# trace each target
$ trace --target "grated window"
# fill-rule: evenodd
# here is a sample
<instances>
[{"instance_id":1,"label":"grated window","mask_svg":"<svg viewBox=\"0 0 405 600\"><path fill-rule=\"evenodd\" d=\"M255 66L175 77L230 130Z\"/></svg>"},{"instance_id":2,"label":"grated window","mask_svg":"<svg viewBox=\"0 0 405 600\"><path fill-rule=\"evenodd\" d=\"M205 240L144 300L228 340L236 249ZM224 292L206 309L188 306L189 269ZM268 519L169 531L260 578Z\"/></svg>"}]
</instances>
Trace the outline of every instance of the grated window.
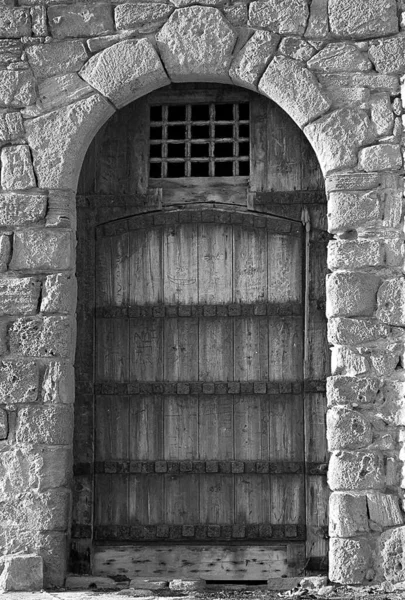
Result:
<instances>
[{"instance_id":1,"label":"grated window","mask_svg":"<svg viewBox=\"0 0 405 600\"><path fill-rule=\"evenodd\" d=\"M239 103L215 103L193 104L158 105L150 107L150 178L157 178L249 176L249 102Z\"/></svg>"}]
</instances>

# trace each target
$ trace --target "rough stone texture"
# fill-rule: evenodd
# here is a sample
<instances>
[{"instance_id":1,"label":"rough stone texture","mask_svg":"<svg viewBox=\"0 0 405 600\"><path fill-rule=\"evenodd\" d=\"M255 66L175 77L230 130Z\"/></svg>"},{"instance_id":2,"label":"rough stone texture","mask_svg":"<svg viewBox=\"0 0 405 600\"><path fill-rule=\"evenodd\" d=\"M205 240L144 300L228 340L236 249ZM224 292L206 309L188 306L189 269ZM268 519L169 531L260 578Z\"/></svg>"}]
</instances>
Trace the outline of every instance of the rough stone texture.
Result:
<instances>
[{"instance_id":1,"label":"rough stone texture","mask_svg":"<svg viewBox=\"0 0 405 600\"><path fill-rule=\"evenodd\" d=\"M378 291L377 298L377 311L376 315L378 319L384 323L401 326L405 325L405 278L393 278L384 281Z\"/></svg>"},{"instance_id":2,"label":"rough stone texture","mask_svg":"<svg viewBox=\"0 0 405 600\"><path fill-rule=\"evenodd\" d=\"M0 590L4 592L25 591L37 591L43 589L43 561L41 556L31 554L7 556L2 558L2 563L3 569L0 578Z\"/></svg>"},{"instance_id":3,"label":"rough stone texture","mask_svg":"<svg viewBox=\"0 0 405 600\"><path fill-rule=\"evenodd\" d=\"M69 405L60 405L34 406L26 407L21 409L18 414L18 420L16 436L17 442L26 443L57 445L68 445L72 443L73 418L73 407Z\"/></svg>"},{"instance_id":4,"label":"rough stone texture","mask_svg":"<svg viewBox=\"0 0 405 600\"><path fill-rule=\"evenodd\" d=\"M218 10L214 8L195 6L175 10L156 37L161 58L172 81L183 81L191 79L195 81L220 81L230 83L228 72L232 56L232 52L236 42L236 34Z\"/></svg>"},{"instance_id":5,"label":"rough stone texture","mask_svg":"<svg viewBox=\"0 0 405 600\"><path fill-rule=\"evenodd\" d=\"M382 93L378 94L374 94L371 98L371 119L378 136L386 136L392 134L394 123L394 116L391 105L390 97L388 93Z\"/></svg>"},{"instance_id":6,"label":"rough stone texture","mask_svg":"<svg viewBox=\"0 0 405 600\"><path fill-rule=\"evenodd\" d=\"M24 129L21 114L16 112L11 113L7 113L3 115L0 115L0 142L7 142L16 138L23 136L25 132Z\"/></svg>"},{"instance_id":7,"label":"rough stone texture","mask_svg":"<svg viewBox=\"0 0 405 600\"><path fill-rule=\"evenodd\" d=\"M18 145L16 146L10 146L6 147L1 150L1 184L4 190L19 189L26 189L36 187L36 181L33 169L30 148L26 145Z\"/></svg>"},{"instance_id":8,"label":"rough stone texture","mask_svg":"<svg viewBox=\"0 0 405 600\"><path fill-rule=\"evenodd\" d=\"M9 315L19 315L17 314L29 315L36 314L38 303L41 285L40 281L34 278L5 278L0 280L0 316Z\"/></svg>"},{"instance_id":9,"label":"rough stone texture","mask_svg":"<svg viewBox=\"0 0 405 600\"><path fill-rule=\"evenodd\" d=\"M6 272L11 256L11 244L9 235L0 235L0 272Z\"/></svg>"},{"instance_id":10,"label":"rough stone texture","mask_svg":"<svg viewBox=\"0 0 405 600\"><path fill-rule=\"evenodd\" d=\"M193 580L173 579L175 580L170 581L169 586L170 590L177 591L187 592L199 590L205 588L205 581L201 579Z\"/></svg>"},{"instance_id":11,"label":"rough stone texture","mask_svg":"<svg viewBox=\"0 0 405 600\"><path fill-rule=\"evenodd\" d=\"M346 43L336 43L334 44L329 44L308 61L308 67L315 70L328 71L366 71L371 70L372 66L366 55L359 51L354 45Z\"/></svg>"},{"instance_id":12,"label":"rough stone texture","mask_svg":"<svg viewBox=\"0 0 405 600\"><path fill-rule=\"evenodd\" d=\"M328 472L328 484L332 490L355 490L380 489L384 487L385 483L384 462L383 458L379 453L371 452L358 452L342 450L331 454Z\"/></svg>"},{"instance_id":13,"label":"rough stone texture","mask_svg":"<svg viewBox=\"0 0 405 600\"><path fill-rule=\"evenodd\" d=\"M44 563L44 587L63 587L65 579L65 572L63 567L68 563L68 542L66 533L62 532L41 532L35 540L33 540L33 545L36 551L43 557Z\"/></svg>"},{"instance_id":14,"label":"rough stone texture","mask_svg":"<svg viewBox=\"0 0 405 600\"><path fill-rule=\"evenodd\" d=\"M56 273L46 277L43 288L41 304L41 312L46 313L70 313L74 312L76 302L77 288L76 278L72 275L63 273Z\"/></svg>"},{"instance_id":15,"label":"rough stone texture","mask_svg":"<svg viewBox=\"0 0 405 600\"><path fill-rule=\"evenodd\" d=\"M348 192L332 192L329 194L328 209L328 229L330 233L337 233L360 228L375 226L382 218L382 207L379 194L373 191L364 193Z\"/></svg>"},{"instance_id":16,"label":"rough stone texture","mask_svg":"<svg viewBox=\"0 0 405 600\"><path fill-rule=\"evenodd\" d=\"M350 581L354 584L359 584L370 583L374 576L373 563L374 546L369 537L360 537L357 539L330 538L329 563L329 577L331 581L344 583Z\"/></svg>"},{"instance_id":17,"label":"rough stone texture","mask_svg":"<svg viewBox=\"0 0 405 600\"><path fill-rule=\"evenodd\" d=\"M328 406L347 404L347 405L354 406L361 404L373 404L379 401L381 397L382 383L382 379L367 377L363 378L357 377L355 378L344 376L327 377L327 390Z\"/></svg>"},{"instance_id":18,"label":"rough stone texture","mask_svg":"<svg viewBox=\"0 0 405 600\"><path fill-rule=\"evenodd\" d=\"M8 39L0 39L0 67L6 67L13 64L20 62L23 49L22 43L18 40Z\"/></svg>"},{"instance_id":19,"label":"rough stone texture","mask_svg":"<svg viewBox=\"0 0 405 600\"><path fill-rule=\"evenodd\" d=\"M331 349L331 369L332 375L340 375L338 374L353 376L364 375L370 371L370 363L367 356L366 358L361 352L345 347L338 346Z\"/></svg>"},{"instance_id":20,"label":"rough stone texture","mask_svg":"<svg viewBox=\"0 0 405 600\"><path fill-rule=\"evenodd\" d=\"M119 108L138 97L143 95L163 85L167 85L169 81L154 47L147 39L140 40L129 40L120 42L91 58L80 72L80 76L94 88L98 90Z\"/></svg>"},{"instance_id":21,"label":"rough stone texture","mask_svg":"<svg viewBox=\"0 0 405 600\"><path fill-rule=\"evenodd\" d=\"M37 364L32 361L10 360L4 360L0 362L0 404L27 403L36 401L38 396L39 376Z\"/></svg>"},{"instance_id":22,"label":"rough stone texture","mask_svg":"<svg viewBox=\"0 0 405 600\"><path fill-rule=\"evenodd\" d=\"M385 264L385 250L384 241L378 240L339 240L331 241L328 246L328 266L330 270L343 269L358 269L363 267L376 266L380 266Z\"/></svg>"},{"instance_id":23,"label":"rough stone texture","mask_svg":"<svg viewBox=\"0 0 405 600\"><path fill-rule=\"evenodd\" d=\"M377 291L380 285L380 278L372 273L364 273L336 272L327 276L327 300L326 313L328 317L339 316L371 316L376 308L376 299Z\"/></svg>"},{"instance_id":24,"label":"rough stone texture","mask_svg":"<svg viewBox=\"0 0 405 600\"><path fill-rule=\"evenodd\" d=\"M113 32L114 28L111 5L107 3L92 4L88 4L62 5L62 6L55 5L48 7L48 18L52 36L55 38L96 36Z\"/></svg>"},{"instance_id":25,"label":"rough stone texture","mask_svg":"<svg viewBox=\"0 0 405 600\"><path fill-rule=\"evenodd\" d=\"M72 354L74 339L74 334L72 321L66 317L34 317L32 318L22 318L15 321L9 329L10 345L10 351L19 355L37 357L55 357L70 358Z\"/></svg>"},{"instance_id":26,"label":"rough stone texture","mask_svg":"<svg viewBox=\"0 0 405 600\"><path fill-rule=\"evenodd\" d=\"M248 26L254 27L258 26L267 28L275 32L285 34L304 34L308 16L308 5L306 0L269 0L263 3L261 0L250 3Z\"/></svg>"},{"instance_id":27,"label":"rough stone texture","mask_svg":"<svg viewBox=\"0 0 405 600\"><path fill-rule=\"evenodd\" d=\"M281 40L279 48L279 52L284 55L296 60L307 61L316 53L316 49L309 43L299 38L293 37L286 37Z\"/></svg>"},{"instance_id":28,"label":"rough stone texture","mask_svg":"<svg viewBox=\"0 0 405 600\"><path fill-rule=\"evenodd\" d=\"M403 577L405 560L405 527L398 527L384 532L381 534L380 543L380 547L382 567L384 578L392 583L397 583L403 581Z\"/></svg>"},{"instance_id":29,"label":"rough stone texture","mask_svg":"<svg viewBox=\"0 0 405 600\"><path fill-rule=\"evenodd\" d=\"M259 83L259 90L282 107L297 124L301 127L325 113L330 106L330 101L322 91L314 75L297 61L281 56L277 56L270 63Z\"/></svg>"},{"instance_id":30,"label":"rough stone texture","mask_svg":"<svg viewBox=\"0 0 405 600\"><path fill-rule=\"evenodd\" d=\"M362 38L392 34L398 31L397 5L395 0L358 0L354 2L351 0L329 0L328 4L330 28L332 33L336 35L345 37Z\"/></svg>"},{"instance_id":31,"label":"rough stone texture","mask_svg":"<svg viewBox=\"0 0 405 600\"><path fill-rule=\"evenodd\" d=\"M359 153L359 167L368 172L379 170L397 170L402 168L402 158L400 146L397 144L380 144L361 149Z\"/></svg>"},{"instance_id":32,"label":"rough stone texture","mask_svg":"<svg viewBox=\"0 0 405 600\"><path fill-rule=\"evenodd\" d=\"M315 39L326 37L329 33L328 10L327 3L323 0L312 0L309 7L310 13L307 26L305 33L305 36L309 38L317 38Z\"/></svg>"},{"instance_id":33,"label":"rough stone texture","mask_svg":"<svg viewBox=\"0 0 405 600\"><path fill-rule=\"evenodd\" d=\"M31 105L35 102L36 95L35 90L35 83L30 71L22 71L0 70L0 107L7 107L20 108Z\"/></svg>"},{"instance_id":34,"label":"rough stone texture","mask_svg":"<svg viewBox=\"0 0 405 600\"><path fill-rule=\"evenodd\" d=\"M30 65L36 77L42 79L66 73L80 70L89 57L82 41L78 40L70 40L68 41L28 46L26 50L27 57Z\"/></svg>"},{"instance_id":35,"label":"rough stone texture","mask_svg":"<svg viewBox=\"0 0 405 600\"><path fill-rule=\"evenodd\" d=\"M242 2L240 3L236 2L232 5L225 5L223 8L223 12L227 20L234 26L243 26L247 24L248 16L248 8L246 4Z\"/></svg>"},{"instance_id":36,"label":"rough stone texture","mask_svg":"<svg viewBox=\"0 0 405 600\"><path fill-rule=\"evenodd\" d=\"M402 36L389 39L382 39L370 42L369 55L377 71L384 73L403 73L405 66L405 40Z\"/></svg>"},{"instance_id":37,"label":"rough stone texture","mask_svg":"<svg viewBox=\"0 0 405 600\"><path fill-rule=\"evenodd\" d=\"M40 117L26 121L26 126L28 141L33 153L35 169L38 181L38 185L42 188L61 189L75 189L81 163L88 146L95 133L104 122L113 114L114 110L106 100L98 95L93 95L69 106Z\"/></svg>"},{"instance_id":38,"label":"rough stone texture","mask_svg":"<svg viewBox=\"0 0 405 600\"><path fill-rule=\"evenodd\" d=\"M72 259L73 255L72 244L72 235L69 230L49 229L28 229L15 232L14 239L13 256L10 264L10 268L16 270L44 270L67 269L72 268Z\"/></svg>"},{"instance_id":39,"label":"rough stone texture","mask_svg":"<svg viewBox=\"0 0 405 600\"><path fill-rule=\"evenodd\" d=\"M341 345L355 345L377 340L387 338L390 332L390 328L376 319L364 318L360 319L341 317L329 319L328 326L328 339L330 343Z\"/></svg>"},{"instance_id":40,"label":"rough stone texture","mask_svg":"<svg viewBox=\"0 0 405 600\"><path fill-rule=\"evenodd\" d=\"M169 4L155 3L150 4L146 3L133 4L125 3L117 6L114 12L116 28L120 30L130 29L141 25L153 23L159 24L163 24L165 21L173 11L173 7Z\"/></svg>"},{"instance_id":41,"label":"rough stone texture","mask_svg":"<svg viewBox=\"0 0 405 600\"><path fill-rule=\"evenodd\" d=\"M0 11L0 38L18 38L31 35L31 21L29 8L8 8L3 6Z\"/></svg>"},{"instance_id":42,"label":"rough stone texture","mask_svg":"<svg viewBox=\"0 0 405 600\"><path fill-rule=\"evenodd\" d=\"M152 579L135 578L130 580L130 587L136 589L160 590L161 589L167 588L167 581L157 580L155 581Z\"/></svg>"},{"instance_id":43,"label":"rough stone texture","mask_svg":"<svg viewBox=\"0 0 405 600\"><path fill-rule=\"evenodd\" d=\"M26 225L38 222L44 219L47 205L47 199L45 195L41 194L13 193L6 193L0 194L0 222L2 226L17 226Z\"/></svg>"},{"instance_id":44,"label":"rough stone texture","mask_svg":"<svg viewBox=\"0 0 405 600\"><path fill-rule=\"evenodd\" d=\"M42 401L48 403L63 403L67 404L72 403L74 396L74 369L72 364L66 361L51 361L46 368L42 384Z\"/></svg>"},{"instance_id":45,"label":"rough stone texture","mask_svg":"<svg viewBox=\"0 0 405 600\"><path fill-rule=\"evenodd\" d=\"M361 110L345 108L331 113L306 126L304 130L319 159L322 170L325 175L332 170L355 166L357 162L357 152L359 147L373 139L373 134L370 121L366 112Z\"/></svg>"},{"instance_id":46,"label":"rough stone texture","mask_svg":"<svg viewBox=\"0 0 405 600\"><path fill-rule=\"evenodd\" d=\"M370 72L371 73L334 73L318 72L317 77L321 85L329 86L356 87L367 87L372 91L388 91L392 93L399 89L399 76L387 75Z\"/></svg>"},{"instance_id":47,"label":"rough stone texture","mask_svg":"<svg viewBox=\"0 0 405 600\"><path fill-rule=\"evenodd\" d=\"M367 511L367 501L366 496L347 492L333 492L330 497L329 506L329 512L330 516L329 525L329 533L330 537L339 537L343 538L356 536L369 531Z\"/></svg>"},{"instance_id":48,"label":"rough stone texture","mask_svg":"<svg viewBox=\"0 0 405 600\"><path fill-rule=\"evenodd\" d=\"M369 518L372 523L374 530L376 529L375 525L381 527L390 527L400 525L402 525L404 521L402 512L399 506L399 502L398 497L392 494L384 494L380 492L369 492L367 495L367 501L369 516Z\"/></svg>"},{"instance_id":49,"label":"rough stone texture","mask_svg":"<svg viewBox=\"0 0 405 600\"><path fill-rule=\"evenodd\" d=\"M246 44L237 55L232 63L229 73L235 85L239 85L256 90L258 81L270 59L273 57L280 39L278 35L265 31L256 31Z\"/></svg>"},{"instance_id":50,"label":"rough stone texture","mask_svg":"<svg viewBox=\"0 0 405 600\"><path fill-rule=\"evenodd\" d=\"M131 30L127 31L123 31L113 35L103 36L87 39L87 46L90 51L91 52L95 53L105 49L121 41L133 38L137 36L137 31Z\"/></svg>"},{"instance_id":51,"label":"rough stone texture","mask_svg":"<svg viewBox=\"0 0 405 600\"><path fill-rule=\"evenodd\" d=\"M8 414L6 410L2 408L0 408L0 440L4 440L7 439L9 431L8 420Z\"/></svg>"},{"instance_id":52,"label":"rough stone texture","mask_svg":"<svg viewBox=\"0 0 405 600\"><path fill-rule=\"evenodd\" d=\"M329 451L345 449L360 449L369 445L372 440L372 432L370 423L358 412L349 409L345 407L335 407L328 410L327 415L327 438Z\"/></svg>"},{"instance_id":53,"label":"rough stone texture","mask_svg":"<svg viewBox=\"0 0 405 600\"><path fill-rule=\"evenodd\" d=\"M44 111L48 111L77 101L94 93L93 88L85 82L75 73L68 73L70 74L52 77L40 83L38 87L39 93L39 100Z\"/></svg>"}]
</instances>

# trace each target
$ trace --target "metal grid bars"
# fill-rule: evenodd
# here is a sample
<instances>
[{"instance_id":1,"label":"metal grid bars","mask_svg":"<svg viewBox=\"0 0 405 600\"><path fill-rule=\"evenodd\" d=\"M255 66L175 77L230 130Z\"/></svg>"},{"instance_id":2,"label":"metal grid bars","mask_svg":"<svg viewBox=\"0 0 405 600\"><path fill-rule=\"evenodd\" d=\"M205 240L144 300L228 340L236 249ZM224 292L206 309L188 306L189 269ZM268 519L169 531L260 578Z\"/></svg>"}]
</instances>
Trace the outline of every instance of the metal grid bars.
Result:
<instances>
[{"instance_id":1,"label":"metal grid bars","mask_svg":"<svg viewBox=\"0 0 405 600\"><path fill-rule=\"evenodd\" d=\"M150 178L212 177L249 176L249 102L221 103L159 105L150 107Z\"/></svg>"}]
</instances>

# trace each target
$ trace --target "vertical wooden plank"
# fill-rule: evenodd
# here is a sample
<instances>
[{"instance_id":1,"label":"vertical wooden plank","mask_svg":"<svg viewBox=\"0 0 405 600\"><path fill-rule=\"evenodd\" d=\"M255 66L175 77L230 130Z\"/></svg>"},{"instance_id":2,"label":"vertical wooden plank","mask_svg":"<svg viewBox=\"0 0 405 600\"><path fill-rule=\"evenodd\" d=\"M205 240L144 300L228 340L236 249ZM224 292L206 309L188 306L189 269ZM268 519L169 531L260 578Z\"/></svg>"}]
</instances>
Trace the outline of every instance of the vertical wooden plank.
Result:
<instances>
[{"instance_id":1,"label":"vertical wooden plank","mask_svg":"<svg viewBox=\"0 0 405 600\"><path fill-rule=\"evenodd\" d=\"M307 524L307 532L306 549L307 559L314 557L318 559L325 556L325 568L327 565L328 543L328 510L330 490L328 486L326 477L318 476L307 476L306 504Z\"/></svg>"},{"instance_id":2,"label":"vertical wooden plank","mask_svg":"<svg viewBox=\"0 0 405 600\"><path fill-rule=\"evenodd\" d=\"M268 232L268 301L276 303L293 302L302 302L302 271L303 249L301 237L289 235L278 235Z\"/></svg>"},{"instance_id":3,"label":"vertical wooden plank","mask_svg":"<svg viewBox=\"0 0 405 600\"><path fill-rule=\"evenodd\" d=\"M162 396L151 396L139 397L135 396L130 398L130 411L129 418L130 422L129 435L129 439L130 447L129 451L131 460L163 460L163 400Z\"/></svg>"},{"instance_id":4,"label":"vertical wooden plank","mask_svg":"<svg viewBox=\"0 0 405 600\"><path fill-rule=\"evenodd\" d=\"M163 378L163 324L162 319L141 319L130 319L130 348L129 352L130 358L130 373L131 381L161 381Z\"/></svg>"},{"instance_id":5,"label":"vertical wooden plank","mask_svg":"<svg viewBox=\"0 0 405 600\"><path fill-rule=\"evenodd\" d=\"M268 284L267 281L267 239L266 230L262 229L253 230L238 226L234 226L234 243L233 247L234 263L234 268L233 297L235 302L252 303L266 301Z\"/></svg>"},{"instance_id":6,"label":"vertical wooden plank","mask_svg":"<svg viewBox=\"0 0 405 600\"><path fill-rule=\"evenodd\" d=\"M166 488L166 507L167 523L173 525L180 525L184 524L193 525L198 524L199 514L199 488L200 476L192 474L183 475L165 474Z\"/></svg>"},{"instance_id":7,"label":"vertical wooden plank","mask_svg":"<svg viewBox=\"0 0 405 600\"><path fill-rule=\"evenodd\" d=\"M147 96L143 96L117 113L123 113L121 117L124 127L127 126L127 150L125 166L128 174L128 179L127 188L129 193L138 194L144 194L148 191L149 175L149 153L150 123L149 104ZM131 122L131 129L128 131L128 122Z\"/></svg>"},{"instance_id":8,"label":"vertical wooden plank","mask_svg":"<svg viewBox=\"0 0 405 600\"><path fill-rule=\"evenodd\" d=\"M95 479L95 495L96 499L95 510L95 526L102 525L127 525L129 520L128 501L128 475L114 474L96 474Z\"/></svg>"},{"instance_id":9,"label":"vertical wooden plank","mask_svg":"<svg viewBox=\"0 0 405 600\"><path fill-rule=\"evenodd\" d=\"M267 122L267 161L268 159L266 189L277 191L289 191L300 189L301 183L301 144L302 132L290 117L278 106L274 102L268 103Z\"/></svg>"},{"instance_id":10,"label":"vertical wooden plank","mask_svg":"<svg viewBox=\"0 0 405 600\"><path fill-rule=\"evenodd\" d=\"M323 310L317 310L313 303L309 315L309 324L307 337L308 349L308 371L307 375L308 379L321 380L326 378L330 373L330 351L327 336L327 327L326 318Z\"/></svg>"},{"instance_id":11,"label":"vertical wooden plank","mask_svg":"<svg viewBox=\"0 0 405 600\"><path fill-rule=\"evenodd\" d=\"M244 474L235 476L235 517L237 523L252 524L258 524L269 523L271 519L271 479L269 474Z\"/></svg>"},{"instance_id":12,"label":"vertical wooden plank","mask_svg":"<svg viewBox=\"0 0 405 600\"><path fill-rule=\"evenodd\" d=\"M96 376L98 381L108 381L121 382L128 381L129 377L129 323L128 319L100 319L96 319L96 345L97 349L96 362Z\"/></svg>"},{"instance_id":13,"label":"vertical wooden plank","mask_svg":"<svg viewBox=\"0 0 405 600\"><path fill-rule=\"evenodd\" d=\"M315 153L314 150L305 136L301 134L301 190L324 190L324 179L321 168Z\"/></svg>"},{"instance_id":14,"label":"vertical wooden plank","mask_svg":"<svg viewBox=\"0 0 405 600\"><path fill-rule=\"evenodd\" d=\"M268 150L267 145L267 125L268 99L258 95L252 95L250 107L251 124L250 126L251 142L250 146L251 150L250 167L250 190L259 192L267 189Z\"/></svg>"},{"instance_id":15,"label":"vertical wooden plank","mask_svg":"<svg viewBox=\"0 0 405 600\"><path fill-rule=\"evenodd\" d=\"M218 474L203 474L199 476L200 492L200 512L199 517L201 523L228 525L234 524L234 475Z\"/></svg>"},{"instance_id":16,"label":"vertical wooden plank","mask_svg":"<svg viewBox=\"0 0 405 600\"><path fill-rule=\"evenodd\" d=\"M294 462L303 462L304 452L304 433L303 410L303 400L301 395L290 395L284 394L279 396L270 396L270 460L277 462L291 461Z\"/></svg>"},{"instance_id":17,"label":"vertical wooden plank","mask_svg":"<svg viewBox=\"0 0 405 600\"><path fill-rule=\"evenodd\" d=\"M234 374L235 380L247 381L252 380L267 380L269 373L269 348L268 325L267 318L253 317L243 317L234 319L234 349L235 353L234 366Z\"/></svg>"},{"instance_id":18,"label":"vertical wooden plank","mask_svg":"<svg viewBox=\"0 0 405 600\"><path fill-rule=\"evenodd\" d=\"M229 381L233 380L234 367L233 348L233 324L231 319L223 318L200 318L199 323L199 378L203 381Z\"/></svg>"},{"instance_id":19,"label":"vertical wooden plank","mask_svg":"<svg viewBox=\"0 0 405 600\"><path fill-rule=\"evenodd\" d=\"M302 378L303 370L303 321L302 317L269 317L269 380L274 381L300 381Z\"/></svg>"},{"instance_id":20,"label":"vertical wooden plank","mask_svg":"<svg viewBox=\"0 0 405 600\"><path fill-rule=\"evenodd\" d=\"M190 396L186 397L180 396L168 396L164 398L164 458L167 460L195 460L198 456L198 398Z\"/></svg>"},{"instance_id":21,"label":"vertical wooden plank","mask_svg":"<svg viewBox=\"0 0 405 600\"><path fill-rule=\"evenodd\" d=\"M105 307L110 305L113 297L113 289L112 258L111 237L102 237L97 239L96 244L96 307Z\"/></svg>"},{"instance_id":22,"label":"vertical wooden plank","mask_svg":"<svg viewBox=\"0 0 405 600\"><path fill-rule=\"evenodd\" d=\"M165 478L160 474L141 474L131 475L129 477L129 521L131 525L139 524L146 525L162 524L165 520Z\"/></svg>"},{"instance_id":23,"label":"vertical wooden plank","mask_svg":"<svg viewBox=\"0 0 405 600\"><path fill-rule=\"evenodd\" d=\"M129 397L105 396L98 396L96 399L96 424L95 455L96 461L129 459Z\"/></svg>"},{"instance_id":24,"label":"vertical wooden plank","mask_svg":"<svg viewBox=\"0 0 405 600\"><path fill-rule=\"evenodd\" d=\"M131 305L138 304L142 305L147 304L154 304L162 301L163 297L162 266L162 254L161 250L162 238L162 232L160 228L155 228L144 230L136 230L129 233L129 300Z\"/></svg>"},{"instance_id":25,"label":"vertical wooden plank","mask_svg":"<svg viewBox=\"0 0 405 600\"><path fill-rule=\"evenodd\" d=\"M234 446L233 405L233 396L221 396L201 395L199 398L199 409L198 422L199 432L198 436L199 442L199 459L206 460L231 460L234 456Z\"/></svg>"},{"instance_id":26,"label":"vertical wooden plank","mask_svg":"<svg viewBox=\"0 0 405 600\"><path fill-rule=\"evenodd\" d=\"M328 458L328 454L326 436L326 395L323 393L306 393L304 401L305 427L305 456L307 462L327 463Z\"/></svg>"},{"instance_id":27,"label":"vertical wooden plank","mask_svg":"<svg viewBox=\"0 0 405 600\"><path fill-rule=\"evenodd\" d=\"M235 460L269 460L269 406L268 397L259 395L251 396L245 396L235 396L234 409L234 427L235 433L234 442L235 450Z\"/></svg>"},{"instance_id":28,"label":"vertical wooden plank","mask_svg":"<svg viewBox=\"0 0 405 600\"><path fill-rule=\"evenodd\" d=\"M182 224L165 227L163 231L164 275L164 301L170 304L189 304L198 302L198 278L197 255L197 224Z\"/></svg>"},{"instance_id":29,"label":"vertical wooden plank","mask_svg":"<svg viewBox=\"0 0 405 600\"><path fill-rule=\"evenodd\" d=\"M278 524L305 524L305 496L304 475L283 475L272 475L271 484L271 523Z\"/></svg>"},{"instance_id":30,"label":"vertical wooden plank","mask_svg":"<svg viewBox=\"0 0 405 600\"><path fill-rule=\"evenodd\" d=\"M199 283L199 303L218 304L232 302L232 226L212 224L200 224L198 234L198 261Z\"/></svg>"},{"instance_id":31,"label":"vertical wooden plank","mask_svg":"<svg viewBox=\"0 0 405 600\"><path fill-rule=\"evenodd\" d=\"M128 305L129 287L129 265L128 256L129 252L128 245L129 245L128 234L123 234L111 237L111 258L112 280L112 291L111 306L124 306Z\"/></svg>"},{"instance_id":32,"label":"vertical wooden plank","mask_svg":"<svg viewBox=\"0 0 405 600\"><path fill-rule=\"evenodd\" d=\"M164 347L163 351L164 371L164 379L167 381L194 381L198 379L198 319L188 318L169 318L164 321Z\"/></svg>"}]
</instances>

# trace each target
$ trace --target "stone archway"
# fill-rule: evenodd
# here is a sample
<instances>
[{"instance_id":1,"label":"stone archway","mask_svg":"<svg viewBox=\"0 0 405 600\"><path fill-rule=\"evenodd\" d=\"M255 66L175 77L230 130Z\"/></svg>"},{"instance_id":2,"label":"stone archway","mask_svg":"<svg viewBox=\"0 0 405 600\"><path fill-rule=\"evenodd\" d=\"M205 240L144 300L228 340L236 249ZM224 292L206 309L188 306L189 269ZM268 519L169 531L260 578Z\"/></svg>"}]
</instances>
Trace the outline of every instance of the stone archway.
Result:
<instances>
[{"instance_id":1,"label":"stone archway","mask_svg":"<svg viewBox=\"0 0 405 600\"><path fill-rule=\"evenodd\" d=\"M32 542L33 525L10 513L6 536L14 535L25 541L5 543L5 553L15 553L26 547L43 554L48 568L47 583L61 583L65 565L64 544L68 522L69 493L65 489L70 470L69 451L73 421L72 365L74 342L74 195L81 163L92 137L117 108L171 81L211 81L230 82L259 91L280 105L304 131L316 153L324 173L329 199L329 229L338 238L330 243L327 315L329 319L335 376L328 382L330 410L328 420L329 443L332 454L329 479L332 490L330 578L334 581L360 583L385 577L395 582L404 578L403 569L397 569L390 552L403 553L404 538L399 452L403 389L402 376L403 278L401 272L401 156L399 143L388 113L386 92L398 93L398 78L369 71L372 63L362 63L361 47L339 47L346 61L357 61L357 81L340 78L341 85L370 87L375 91L374 104L364 98L364 102L334 100L327 78L316 76L320 63L332 60L331 70L340 71L325 47L303 65L298 52L279 52L280 35L257 29L250 38L245 27L237 31L216 7L165 8L159 18L165 22L154 42L149 38L106 41L88 61L84 57L79 75L70 72L55 82L51 93L42 88L46 111L30 107L24 112L27 144L15 143L2 149L2 184L7 205L3 217L3 226L15 228L12 251L7 233L1 237L1 248L11 276L3 281L6 299L3 314L19 314L8 327L9 348L5 351L7 369L21 370L32 359L32 378L38 378L36 359L40 359L43 404L23 406L19 411L16 429L17 448L8 450L22 473L28 464L40 483L46 481L46 495L34 495L28 512L33 521L45 505L49 516L38 525L42 532L40 542ZM367 34L340 27L336 2L332 6L334 35L363 39ZM290 33L302 35L308 7L301 2ZM32 105L33 89L31 79L23 90L13 106ZM396 13L390 4L383 31L388 34L397 32ZM16 402L37 400L16 389ZM382 61L379 43L373 49L374 65ZM43 456L29 445L49 447ZM43 286L39 297L38 273ZM17 308L6 305L11 297ZM24 380L24 390L33 388ZM64 445L63 452L51 447Z\"/></svg>"}]
</instances>

